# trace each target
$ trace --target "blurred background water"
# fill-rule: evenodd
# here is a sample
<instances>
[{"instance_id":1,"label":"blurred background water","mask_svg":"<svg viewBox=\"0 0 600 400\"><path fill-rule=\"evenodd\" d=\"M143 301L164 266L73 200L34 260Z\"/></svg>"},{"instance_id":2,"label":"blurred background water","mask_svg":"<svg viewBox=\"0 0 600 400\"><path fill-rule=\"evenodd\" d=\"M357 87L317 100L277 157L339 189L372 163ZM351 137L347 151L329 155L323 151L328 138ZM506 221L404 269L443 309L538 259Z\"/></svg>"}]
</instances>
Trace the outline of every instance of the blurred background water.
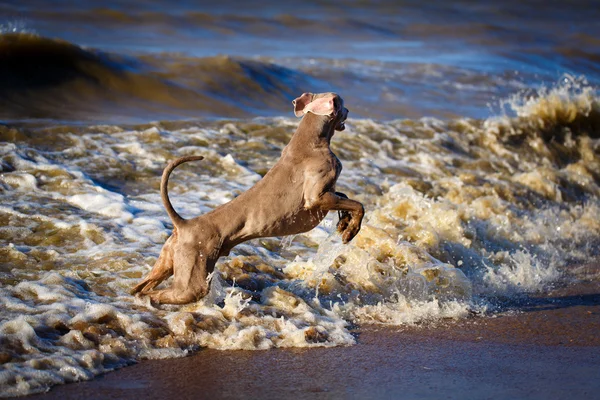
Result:
<instances>
[{"instance_id":1,"label":"blurred background water","mask_svg":"<svg viewBox=\"0 0 600 400\"><path fill-rule=\"evenodd\" d=\"M49 119L142 121L161 119L271 115L280 115L298 93L309 89L316 92L331 90L345 94L357 116L385 119L426 116L445 117L467 116L481 118L498 111L499 101L517 92L555 83L565 74L585 76L592 85L598 83L599 11L590 1L559 2L509 1L500 3L462 1L425 3L416 1L305 1L300 6L272 1L245 3L230 1L213 2L121 1L25 1L3 1L0 7L1 48L4 103L2 119L44 118Z\"/></svg>"}]
</instances>

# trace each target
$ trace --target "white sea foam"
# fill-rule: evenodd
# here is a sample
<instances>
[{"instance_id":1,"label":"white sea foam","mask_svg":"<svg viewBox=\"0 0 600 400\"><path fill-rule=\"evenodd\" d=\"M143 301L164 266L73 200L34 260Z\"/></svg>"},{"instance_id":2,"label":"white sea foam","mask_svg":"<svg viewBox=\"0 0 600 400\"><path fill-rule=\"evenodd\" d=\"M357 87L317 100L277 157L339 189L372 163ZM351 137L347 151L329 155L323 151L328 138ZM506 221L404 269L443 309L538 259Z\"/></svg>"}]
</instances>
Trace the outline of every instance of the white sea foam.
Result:
<instances>
[{"instance_id":1,"label":"white sea foam","mask_svg":"<svg viewBox=\"0 0 600 400\"><path fill-rule=\"evenodd\" d=\"M123 200L123 196L118 194L112 193L99 189L100 193L96 193L80 194L67 197L68 202L77 206L84 210L93 212L108 217L118 218L127 221L133 218L132 214L126 211L126 207Z\"/></svg>"},{"instance_id":2,"label":"white sea foam","mask_svg":"<svg viewBox=\"0 0 600 400\"><path fill-rule=\"evenodd\" d=\"M20 190L34 190L37 186L37 182L34 176L30 174L26 173L18 172L20 173L7 174L0 176L0 183L2 183L16 189L17 188Z\"/></svg>"}]
</instances>

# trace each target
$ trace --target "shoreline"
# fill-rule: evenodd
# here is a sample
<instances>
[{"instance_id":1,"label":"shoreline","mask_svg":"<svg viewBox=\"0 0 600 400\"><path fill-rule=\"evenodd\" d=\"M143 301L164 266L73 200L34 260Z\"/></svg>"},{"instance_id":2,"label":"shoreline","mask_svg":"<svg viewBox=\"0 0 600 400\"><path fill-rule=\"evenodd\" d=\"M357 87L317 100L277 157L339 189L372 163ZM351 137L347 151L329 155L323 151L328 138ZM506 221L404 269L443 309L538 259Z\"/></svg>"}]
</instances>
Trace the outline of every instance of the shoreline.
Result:
<instances>
[{"instance_id":1,"label":"shoreline","mask_svg":"<svg viewBox=\"0 0 600 400\"><path fill-rule=\"evenodd\" d=\"M157 399L172 397L182 399L217 398L238 399L251 398L272 399L289 397L297 399L328 398L404 398L511 399L518 398L541 399L600 399L600 292L595 281L551 291L523 311L508 311L495 316L470 318L414 327L362 326L356 330L357 345L347 347L302 349L274 349L263 351L224 351L203 349L186 358L162 360L147 360L88 381L53 387L48 393L27 396L28 399L125 399L132 398Z\"/></svg>"}]
</instances>

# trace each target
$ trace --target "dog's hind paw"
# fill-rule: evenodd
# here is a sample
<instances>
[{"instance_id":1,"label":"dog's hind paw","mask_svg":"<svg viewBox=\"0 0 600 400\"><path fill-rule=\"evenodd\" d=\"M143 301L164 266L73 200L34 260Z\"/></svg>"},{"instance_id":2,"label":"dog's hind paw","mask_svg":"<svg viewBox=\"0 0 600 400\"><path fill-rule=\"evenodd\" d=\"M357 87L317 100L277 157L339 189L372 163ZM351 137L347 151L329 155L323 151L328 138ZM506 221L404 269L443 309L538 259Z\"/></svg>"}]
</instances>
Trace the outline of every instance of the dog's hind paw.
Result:
<instances>
[{"instance_id":1,"label":"dog's hind paw","mask_svg":"<svg viewBox=\"0 0 600 400\"><path fill-rule=\"evenodd\" d=\"M144 280L135 286L130 290L130 294L133 295L140 294L144 294L149 291L155 288L160 282L153 280L144 279Z\"/></svg>"},{"instance_id":2,"label":"dog's hind paw","mask_svg":"<svg viewBox=\"0 0 600 400\"><path fill-rule=\"evenodd\" d=\"M202 290L197 293L193 291L189 290L179 291L172 288L151 291L145 294L150 298L152 304L185 304L190 303L196 301L205 296L208 292L208 287L206 290Z\"/></svg>"}]
</instances>

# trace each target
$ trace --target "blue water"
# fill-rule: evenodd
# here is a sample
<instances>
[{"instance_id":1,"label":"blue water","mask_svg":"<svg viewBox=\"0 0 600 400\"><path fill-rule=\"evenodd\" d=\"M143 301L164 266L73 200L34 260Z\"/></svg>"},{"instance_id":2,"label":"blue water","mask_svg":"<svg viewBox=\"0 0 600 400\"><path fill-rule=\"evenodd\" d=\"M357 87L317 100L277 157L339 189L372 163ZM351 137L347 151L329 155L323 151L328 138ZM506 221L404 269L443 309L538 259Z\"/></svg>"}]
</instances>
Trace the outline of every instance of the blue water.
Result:
<instances>
[{"instance_id":1,"label":"blue water","mask_svg":"<svg viewBox=\"0 0 600 400\"><path fill-rule=\"evenodd\" d=\"M344 94L354 106L355 115L380 119L413 118L424 116L485 118L497 110L500 101L516 93L554 85L566 75L584 77L593 87L600 82L600 36L599 11L592 1L559 2L509 1L500 3L461 1L447 3L387 0L372 2L305 1L300 4L289 4L272 0L244 3L229 0L216 2L122 1L33 1L6 1L0 4L0 23L3 32L33 32L41 37L62 40L89 50L107 52L110 57L128 61L128 65L144 66L140 73L153 72L178 88L189 89L204 100L184 111L180 105L163 104L170 112L159 115L163 119L206 117L270 116L281 114L299 91L333 90ZM192 71L215 55L274 64L289 69L290 73L275 75L245 74L216 65L197 75ZM162 101L145 92L141 100L136 96L137 112L129 103L122 107L124 117L134 117L139 122L153 118L147 110L139 111L139 104ZM218 96L234 106L241 96L255 104L263 102L263 106L243 106L235 112L205 106ZM263 95L252 96L254 84L276 97L265 101ZM227 75L235 86L243 88L242 93L228 94ZM289 87L289 93L273 90L267 83ZM208 93L205 86L197 83L203 80L214 85ZM124 90L118 85L112 91ZM52 117L53 112L40 113ZM82 96L68 92L71 97Z\"/></svg>"}]
</instances>

